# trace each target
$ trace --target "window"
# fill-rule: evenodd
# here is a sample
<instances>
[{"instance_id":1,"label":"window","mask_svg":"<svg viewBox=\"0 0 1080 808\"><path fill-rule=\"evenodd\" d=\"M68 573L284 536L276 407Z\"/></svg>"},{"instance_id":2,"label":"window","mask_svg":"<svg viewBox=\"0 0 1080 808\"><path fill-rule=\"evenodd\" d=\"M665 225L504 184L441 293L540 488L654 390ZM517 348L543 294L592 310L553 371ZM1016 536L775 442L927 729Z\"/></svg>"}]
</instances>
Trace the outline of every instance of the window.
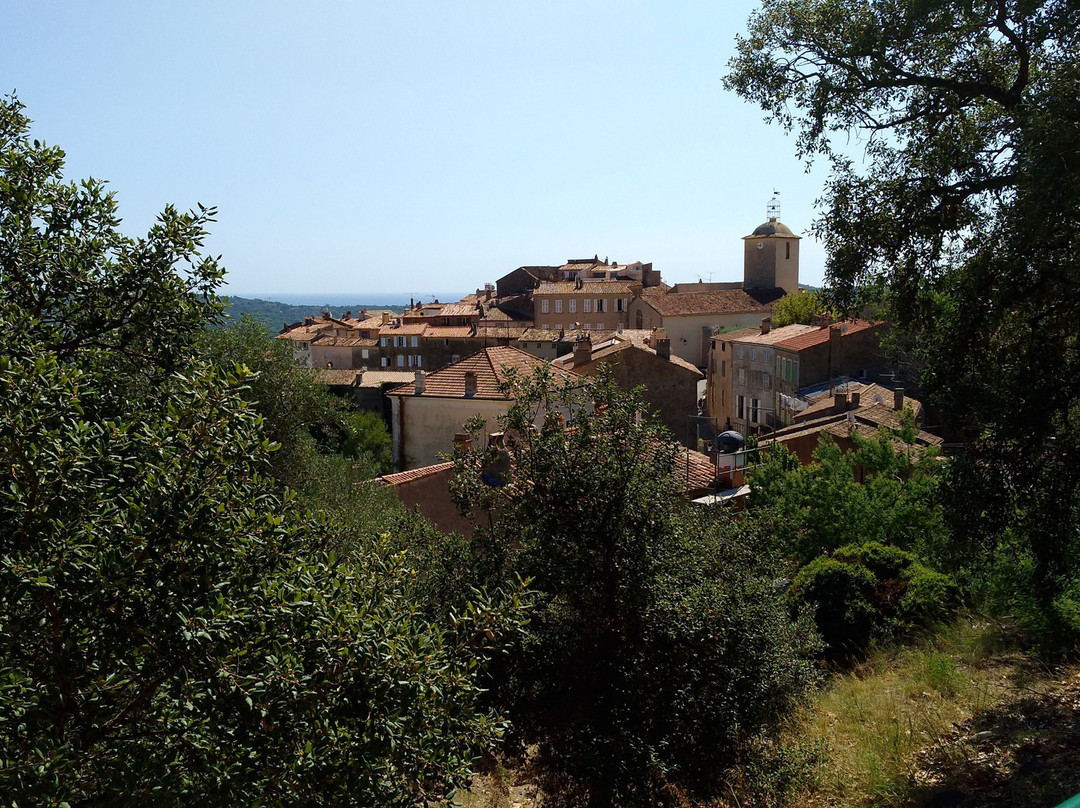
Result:
<instances>
[{"instance_id":1,"label":"window","mask_svg":"<svg viewBox=\"0 0 1080 808\"><path fill-rule=\"evenodd\" d=\"M741 395L736 395L736 417L741 420L745 418L745 398Z\"/></svg>"},{"instance_id":2,"label":"window","mask_svg":"<svg viewBox=\"0 0 1080 808\"><path fill-rule=\"evenodd\" d=\"M571 297L568 302L568 312L572 314L576 312L576 306L577 300Z\"/></svg>"},{"instance_id":3,"label":"window","mask_svg":"<svg viewBox=\"0 0 1080 808\"><path fill-rule=\"evenodd\" d=\"M395 347L406 347L406 336L396 336L394 339L394 343Z\"/></svg>"},{"instance_id":4,"label":"window","mask_svg":"<svg viewBox=\"0 0 1080 808\"><path fill-rule=\"evenodd\" d=\"M750 358L751 362L757 362L757 350L755 347L751 347L750 352Z\"/></svg>"},{"instance_id":5,"label":"window","mask_svg":"<svg viewBox=\"0 0 1080 808\"><path fill-rule=\"evenodd\" d=\"M722 360L721 365L721 374L720 374L722 377L726 375L726 360Z\"/></svg>"},{"instance_id":6,"label":"window","mask_svg":"<svg viewBox=\"0 0 1080 808\"><path fill-rule=\"evenodd\" d=\"M549 302L546 298L541 301L541 314L549 314Z\"/></svg>"},{"instance_id":7,"label":"window","mask_svg":"<svg viewBox=\"0 0 1080 808\"><path fill-rule=\"evenodd\" d=\"M583 313L591 313L591 299L585 298L583 301Z\"/></svg>"},{"instance_id":8,"label":"window","mask_svg":"<svg viewBox=\"0 0 1080 808\"><path fill-rule=\"evenodd\" d=\"M405 367L405 355L399 354L397 357L397 367Z\"/></svg>"},{"instance_id":9,"label":"window","mask_svg":"<svg viewBox=\"0 0 1080 808\"><path fill-rule=\"evenodd\" d=\"M745 355L744 348L741 344L736 349L736 354L738 359L743 359Z\"/></svg>"},{"instance_id":10,"label":"window","mask_svg":"<svg viewBox=\"0 0 1080 808\"><path fill-rule=\"evenodd\" d=\"M785 258L790 260L791 256L791 242L787 242L785 243L786 249L786 253Z\"/></svg>"},{"instance_id":11,"label":"window","mask_svg":"<svg viewBox=\"0 0 1080 808\"><path fill-rule=\"evenodd\" d=\"M411 347L418 347L418 336L412 336L411 339Z\"/></svg>"},{"instance_id":12,"label":"window","mask_svg":"<svg viewBox=\"0 0 1080 808\"><path fill-rule=\"evenodd\" d=\"M616 312L622 312L626 311L626 299L618 298L616 301Z\"/></svg>"},{"instance_id":13,"label":"window","mask_svg":"<svg viewBox=\"0 0 1080 808\"><path fill-rule=\"evenodd\" d=\"M389 367L389 358L385 356L383 356L380 360L380 366L383 367Z\"/></svg>"},{"instance_id":14,"label":"window","mask_svg":"<svg viewBox=\"0 0 1080 808\"><path fill-rule=\"evenodd\" d=\"M606 308L606 302L604 298L599 298L595 300L595 309L596 313L601 313L605 312Z\"/></svg>"},{"instance_id":15,"label":"window","mask_svg":"<svg viewBox=\"0 0 1080 808\"><path fill-rule=\"evenodd\" d=\"M381 337L380 339L380 343L381 347L388 347L389 343L389 341L387 337Z\"/></svg>"},{"instance_id":16,"label":"window","mask_svg":"<svg viewBox=\"0 0 1080 808\"><path fill-rule=\"evenodd\" d=\"M584 323L583 326L583 330L587 331L591 330L591 324L589 323Z\"/></svg>"},{"instance_id":17,"label":"window","mask_svg":"<svg viewBox=\"0 0 1080 808\"><path fill-rule=\"evenodd\" d=\"M754 423L759 423L759 400L756 398L751 398L750 421Z\"/></svg>"},{"instance_id":18,"label":"window","mask_svg":"<svg viewBox=\"0 0 1080 808\"><path fill-rule=\"evenodd\" d=\"M770 350L764 347L762 355L762 361L766 363L770 362Z\"/></svg>"},{"instance_id":19,"label":"window","mask_svg":"<svg viewBox=\"0 0 1080 808\"><path fill-rule=\"evenodd\" d=\"M554 329L557 330L561 331L563 327L561 323L557 323L554 325Z\"/></svg>"},{"instance_id":20,"label":"window","mask_svg":"<svg viewBox=\"0 0 1080 808\"><path fill-rule=\"evenodd\" d=\"M556 299L555 301L554 310L556 314L561 314L563 310L563 303L562 299Z\"/></svg>"},{"instance_id":21,"label":"window","mask_svg":"<svg viewBox=\"0 0 1080 808\"><path fill-rule=\"evenodd\" d=\"M738 369L738 382L741 386L746 384L746 370L743 366Z\"/></svg>"},{"instance_id":22,"label":"window","mask_svg":"<svg viewBox=\"0 0 1080 808\"><path fill-rule=\"evenodd\" d=\"M455 363L460 361L460 355L456 354L452 354L451 359L451 363Z\"/></svg>"},{"instance_id":23,"label":"window","mask_svg":"<svg viewBox=\"0 0 1080 808\"><path fill-rule=\"evenodd\" d=\"M549 330L549 324L547 323L543 323L542 326L542 330Z\"/></svg>"},{"instance_id":24,"label":"window","mask_svg":"<svg viewBox=\"0 0 1080 808\"><path fill-rule=\"evenodd\" d=\"M763 389L767 390L771 389L771 375L767 372L763 372L762 377L762 385Z\"/></svg>"},{"instance_id":25,"label":"window","mask_svg":"<svg viewBox=\"0 0 1080 808\"><path fill-rule=\"evenodd\" d=\"M366 349L362 349L361 353L363 359L368 359L369 357L369 350L365 348Z\"/></svg>"}]
</instances>

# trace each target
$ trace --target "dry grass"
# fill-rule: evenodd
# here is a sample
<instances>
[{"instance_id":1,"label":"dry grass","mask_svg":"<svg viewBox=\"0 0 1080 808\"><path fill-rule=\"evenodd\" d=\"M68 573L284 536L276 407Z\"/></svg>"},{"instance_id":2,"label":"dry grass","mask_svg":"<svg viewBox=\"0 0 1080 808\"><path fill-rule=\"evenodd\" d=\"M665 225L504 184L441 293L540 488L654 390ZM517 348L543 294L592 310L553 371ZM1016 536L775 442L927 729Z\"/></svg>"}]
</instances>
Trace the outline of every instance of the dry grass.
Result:
<instances>
[{"instance_id":1,"label":"dry grass","mask_svg":"<svg viewBox=\"0 0 1080 808\"><path fill-rule=\"evenodd\" d=\"M837 806L893 806L913 804L927 782L918 762L930 753L960 769L973 762L949 758L968 753L963 745L953 744L961 725L995 706L1016 698L1019 683L1032 677L1030 661L1016 650L1000 626L985 619L968 616L944 628L922 646L878 652L852 672L835 675L803 721L805 737L822 744L826 751L813 794L806 795L806 804Z\"/></svg>"}]
</instances>

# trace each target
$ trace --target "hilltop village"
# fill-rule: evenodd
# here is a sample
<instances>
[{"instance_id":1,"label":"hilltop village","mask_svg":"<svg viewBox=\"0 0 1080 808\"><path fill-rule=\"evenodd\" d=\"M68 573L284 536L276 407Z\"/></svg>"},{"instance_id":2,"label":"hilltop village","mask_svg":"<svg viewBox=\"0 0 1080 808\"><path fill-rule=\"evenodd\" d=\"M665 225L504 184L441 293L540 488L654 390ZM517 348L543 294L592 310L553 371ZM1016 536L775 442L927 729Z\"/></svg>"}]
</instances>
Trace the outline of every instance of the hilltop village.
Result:
<instances>
[{"instance_id":1,"label":"hilltop village","mask_svg":"<svg viewBox=\"0 0 1080 808\"><path fill-rule=\"evenodd\" d=\"M666 283L651 262L622 263L606 258L571 259L559 266L521 266L457 302L412 303L400 316L389 311L328 313L285 326L277 338L290 343L295 361L313 371L331 390L383 415L392 434L396 473L382 479L411 501L430 509L451 470L442 460L464 437L461 424L476 414L483 415L490 440L498 433L497 420L512 404L501 384L510 368L527 376L545 364L570 377L587 377L606 364L621 387L642 387L644 398L683 448L687 495L703 501L738 500L748 493L740 472L746 440L785 444L806 464L823 432L844 448L850 447L852 430L875 435L880 426L899 428L905 408L920 422L923 406L905 392L879 346L886 324L858 319L834 322L826 315L804 324L772 325L773 306L786 295L799 292L799 236L779 220L779 206L774 198L767 208L767 220L743 238L743 281L723 283ZM917 429L916 445L940 445L940 438Z\"/></svg>"}]
</instances>

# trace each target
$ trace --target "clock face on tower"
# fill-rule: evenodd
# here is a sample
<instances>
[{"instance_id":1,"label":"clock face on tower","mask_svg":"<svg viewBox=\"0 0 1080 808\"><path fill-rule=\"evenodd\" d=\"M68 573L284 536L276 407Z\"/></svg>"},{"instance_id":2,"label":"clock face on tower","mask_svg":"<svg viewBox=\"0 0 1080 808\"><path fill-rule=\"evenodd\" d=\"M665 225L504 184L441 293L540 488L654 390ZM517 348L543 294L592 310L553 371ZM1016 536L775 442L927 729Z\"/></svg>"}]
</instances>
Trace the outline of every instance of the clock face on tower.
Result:
<instances>
[{"instance_id":1,"label":"clock face on tower","mask_svg":"<svg viewBox=\"0 0 1080 808\"><path fill-rule=\"evenodd\" d=\"M763 242L758 242L757 244L757 248L758 250L762 250L764 246Z\"/></svg>"}]
</instances>

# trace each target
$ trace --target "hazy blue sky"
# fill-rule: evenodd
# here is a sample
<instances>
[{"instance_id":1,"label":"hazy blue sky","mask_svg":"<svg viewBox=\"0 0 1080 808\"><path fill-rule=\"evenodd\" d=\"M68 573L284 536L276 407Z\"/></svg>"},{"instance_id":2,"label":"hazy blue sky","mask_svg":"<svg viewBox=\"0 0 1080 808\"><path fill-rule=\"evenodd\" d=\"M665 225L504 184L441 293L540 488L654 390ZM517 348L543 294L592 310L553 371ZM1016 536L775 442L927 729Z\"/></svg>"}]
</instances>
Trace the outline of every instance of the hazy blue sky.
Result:
<instances>
[{"instance_id":1,"label":"hazy blue sky","mask_svg":"<svg viewBox=\"0 0 1080 808\"><path fill-rule=\"evenodd\" d=\"M117 194L127 233L144 231L167 202L187 210L198 202L220 208L209 246L229 269L230 293L245 295L400 292L419 296L472 289L522 264L553 264L597 253L620 261L652 261L668 282L741 279L741 238L762 222L773 188L781 190L782 220L804 236L825 178L824 165L807 174L794 155L794 141L720 85L733 44L755 2L508 0L440 2L62 2L9 0L0 14L6 37L0 52L0 92L16 91L34 122L33 136L66 149L68 178L105 178ZM815 285L823 279L824 251L808 237L803 242L801 280Z\"/></svg>"}]
</instances>

